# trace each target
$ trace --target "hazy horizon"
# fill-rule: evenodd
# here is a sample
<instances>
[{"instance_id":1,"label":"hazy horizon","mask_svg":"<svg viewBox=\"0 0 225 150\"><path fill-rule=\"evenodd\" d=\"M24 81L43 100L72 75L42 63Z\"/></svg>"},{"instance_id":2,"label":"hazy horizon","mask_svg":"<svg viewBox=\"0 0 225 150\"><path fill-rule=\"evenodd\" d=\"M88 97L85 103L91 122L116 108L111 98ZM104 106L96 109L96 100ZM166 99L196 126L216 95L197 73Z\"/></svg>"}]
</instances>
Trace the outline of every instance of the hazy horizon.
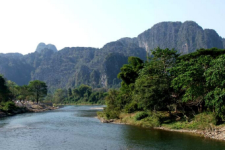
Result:
<instances>
[{"instance_id":1,"label":"hazy horizon","mask_svg":"<svg viewBox=\"0 0 225 150\"><path fill-rule=\"evenodd\" d=\"M142 0L144 1L126 0L122 1L116 0L112 1L96 0L86 0L82 1L74 0L41 0L37 1L21 0L20 1L13 0L9 1L0 1L0 16L1 20L0 31L1 48L0 53L9 53L16 52L24 54L34 52L38 44L42 42L46 44L53 44L60 50L65 47L90 47L101 48L106 43L117 40L124 37L136 37L143 32L159 22L176 21L184 22L188 20L194 21L204 29L214 29L221 37L225 38L225 31L223 27L225 20L221 18L225 15L223 8L225 1L221 0L213 0L205 1L201 0L197 1L192 0L186 1L170 0L172 1Z\"/></svg>"}]
</instances>

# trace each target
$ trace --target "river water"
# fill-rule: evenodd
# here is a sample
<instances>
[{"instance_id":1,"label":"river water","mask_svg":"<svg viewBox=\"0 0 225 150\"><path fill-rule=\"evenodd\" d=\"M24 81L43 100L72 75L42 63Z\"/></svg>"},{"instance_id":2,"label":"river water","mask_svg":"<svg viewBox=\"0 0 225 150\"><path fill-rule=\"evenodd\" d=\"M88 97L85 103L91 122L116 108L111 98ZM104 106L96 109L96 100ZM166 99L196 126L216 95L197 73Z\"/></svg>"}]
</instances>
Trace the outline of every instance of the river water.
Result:
<instances>
[{"instance_id":1,"label":"river water","mask_svg":"<svg viewBox=\"0 0 225 150\"><path fill-rule=\"evenodd\" d=\"M176 133L167 131L146 129L127 125L109 124L102 124L96 117L96 113L98 106L68 106L49 112L21 114L12 117L8 117L0 119L0 150L140 150L144 149L151 150L225 150L225 142L203 138L201 137L180 133Z\"/></svg>"}]
</instances>

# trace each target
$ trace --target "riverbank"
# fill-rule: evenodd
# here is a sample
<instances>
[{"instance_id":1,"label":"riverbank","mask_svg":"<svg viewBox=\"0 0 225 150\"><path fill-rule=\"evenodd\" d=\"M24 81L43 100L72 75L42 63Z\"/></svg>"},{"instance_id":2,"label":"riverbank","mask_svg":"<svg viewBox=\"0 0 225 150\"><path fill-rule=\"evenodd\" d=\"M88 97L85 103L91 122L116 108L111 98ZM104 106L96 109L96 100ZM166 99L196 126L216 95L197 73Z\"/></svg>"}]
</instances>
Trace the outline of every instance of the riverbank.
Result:
<instances>
[{"instance_id":1,"label":"riverbank","mask_svg":"<svg viewBox=\"0 0 225 150\"><path fill-rule=\"evenodd\" d=\"M130 113L120 113L118 119L106 119L105 114L102 112L98 112L98 119L103 123L107 123L124 124L138 126L146 128L150 128L159 130L163 130L173 132L187 133L196 135L208 138L219 140L225 140L225 124L218 125L214 125L212 119L212 115L210 114L201 114L197 115L189 122L182 120L175 120L171 121L164 119L167 118L169 114L164 112L164 113L160 112L157 114L152 114L152 116L147 116L143 117L143 112Z\"/></svg>"},{"instance_id":2,"label":"riverbank","mask_svg":"<svg viewBox=\"0 0 225 150\"><path fill-rule=\"evenodd\" d=\"M4 117L11 116L18 114L25 113L40 112L52 110L59 108L57 107L51 106L43 103L39 103L39 104L32 102L27 101L25 102L15 101L14 103L15 107L12 107L6 110L0 110L0 118Z\"/></svg>"}]
</instances>

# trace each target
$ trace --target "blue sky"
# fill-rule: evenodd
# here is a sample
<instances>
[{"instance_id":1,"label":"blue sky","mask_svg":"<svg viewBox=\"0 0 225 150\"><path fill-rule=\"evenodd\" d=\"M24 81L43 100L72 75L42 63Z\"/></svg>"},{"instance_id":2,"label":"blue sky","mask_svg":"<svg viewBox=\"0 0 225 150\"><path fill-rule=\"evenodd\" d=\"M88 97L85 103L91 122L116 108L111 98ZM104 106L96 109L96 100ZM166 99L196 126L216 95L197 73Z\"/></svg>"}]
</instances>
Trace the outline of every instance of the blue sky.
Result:
<instances>
[{"instance_id":1,"label":"blue sky","mask_svg":"<svg viewBox=\"0 0 225 150\"><path fill-rule=\"evenodd\" d=\"M111 41L114 41L123 37L136 37L137 35L150 28L155 24L164 21L179 21L183 22L187 20L192 20L196 22L205 29L206 28L215 29L221 37L225 37L225 13L224 8L225 4L225 0L7 0L9 1L0 0L0 53L17 52L24 54L34 52L38 43L42 42L54 44L57 48L59 50L65 47L73 47L77 46L92 47L96 47L100 48L105 44Z\"/></svg>"}]
</instances>

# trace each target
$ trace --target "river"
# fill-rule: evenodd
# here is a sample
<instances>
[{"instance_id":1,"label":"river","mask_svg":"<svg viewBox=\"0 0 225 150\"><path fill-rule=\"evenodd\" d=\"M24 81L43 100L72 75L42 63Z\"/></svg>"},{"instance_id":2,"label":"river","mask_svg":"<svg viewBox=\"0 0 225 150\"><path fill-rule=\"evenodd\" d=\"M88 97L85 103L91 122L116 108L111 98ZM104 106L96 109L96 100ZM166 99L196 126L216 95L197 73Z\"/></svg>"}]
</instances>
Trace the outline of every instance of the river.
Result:
<instances>
[{"instance_id":1,"label":"river","mask_svg":"<svg viewBox=\"0 0 225 150\"><path fill-rule=\"evenodd\" d=\"M96 113L98 106L67 106L57 110L39 113L28 113L0 119L0 150L143 150L198 150L225 150L225 142L207 139L205 138L182 133L178 133L166 131L146 129L128 125L111 124L101 123L96 117Z\"/></svg>"}]
</instances>

